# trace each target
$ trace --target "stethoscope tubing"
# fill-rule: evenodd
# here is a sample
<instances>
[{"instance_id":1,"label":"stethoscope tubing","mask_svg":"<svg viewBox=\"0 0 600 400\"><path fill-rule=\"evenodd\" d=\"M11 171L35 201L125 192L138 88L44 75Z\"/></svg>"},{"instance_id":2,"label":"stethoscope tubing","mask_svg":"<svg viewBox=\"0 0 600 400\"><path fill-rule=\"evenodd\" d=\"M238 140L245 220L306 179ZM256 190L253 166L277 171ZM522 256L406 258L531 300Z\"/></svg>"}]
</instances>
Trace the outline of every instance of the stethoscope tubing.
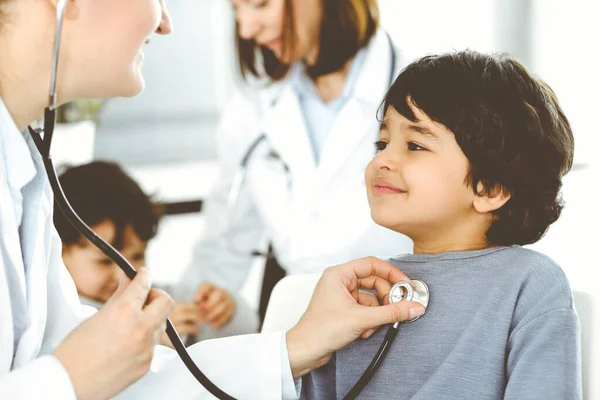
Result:
<instances>
[{"instance_id":1,"label":"stethoscope tubing","mask_svg":"<svg viewBox=\"0 0 600 400\"><path fill-rule=\"evenodd\" d=\"M85 224L75 212L64 194L51 159L48 154L41 153L44 164L52 190L54 194L55 201L59 209L72 226L112 260L120 267L129 279L133 280L137 274L135 268L112 246L96 234L90 227ZM235 398L229 395L213 383L197 366L192 359L171 321L167 319L167 325L166 332L174 347L177 353L187 368L203 387L214 396L219 399L226 400L235 400ZM50 144L44 146L44 142L38 132L30 128L30 132L40 152L45 148L50 149ZM50 133L54 128L49 128ZM51 117L47 121L55 119Z\"/></svg>"},{"instance_id":2,"label":"stethoscope tubing","mask_svg":"<svg viewBox=\"0 0 600 400\"><path fill-rule=\"evenodd\" d=\"M385 358L392 344L397 336L399 328L399 323L396 323L388 328L385 338L376 354L363 374L342 400L355 400L358 396L371 380Z\"/></svg>"}]
</instances>

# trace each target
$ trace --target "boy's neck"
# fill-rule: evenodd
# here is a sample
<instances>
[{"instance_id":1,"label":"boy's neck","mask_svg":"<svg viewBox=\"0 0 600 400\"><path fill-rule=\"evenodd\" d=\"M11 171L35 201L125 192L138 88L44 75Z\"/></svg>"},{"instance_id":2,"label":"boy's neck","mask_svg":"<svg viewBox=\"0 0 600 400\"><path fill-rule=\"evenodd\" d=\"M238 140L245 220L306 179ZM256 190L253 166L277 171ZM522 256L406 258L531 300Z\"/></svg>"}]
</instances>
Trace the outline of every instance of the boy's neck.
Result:
<instances>
[{"instance_id":1,"label":"boy's neck","mask_svg":"<svg viewBox=\"0 0 600 400\"><path fill-rule=\"evenodd\" d=\"M445 252L482 250L491 247L487 240L486 234L490 224L485 222L473 223L468 218L464 218L461 222L455 223L450 227L439 226L435 228L429 229L421 234L411 237L414 243L413 252L416 254L436 254Z\"/></svg>"},{"instance_id":2,"label":"boy's neck","mask_svg":"<svg viewBox=\"0 0 600 400\"><path fill-rule=\"evenodd\" d=\"M479 243L438 243L432 242L430 243L414 243L414 247L413 250L414 254L437 254L446 252L463 251L469 251L480 250L485 249L491 247L487 242Z\"/></svg>"}]
</instances>

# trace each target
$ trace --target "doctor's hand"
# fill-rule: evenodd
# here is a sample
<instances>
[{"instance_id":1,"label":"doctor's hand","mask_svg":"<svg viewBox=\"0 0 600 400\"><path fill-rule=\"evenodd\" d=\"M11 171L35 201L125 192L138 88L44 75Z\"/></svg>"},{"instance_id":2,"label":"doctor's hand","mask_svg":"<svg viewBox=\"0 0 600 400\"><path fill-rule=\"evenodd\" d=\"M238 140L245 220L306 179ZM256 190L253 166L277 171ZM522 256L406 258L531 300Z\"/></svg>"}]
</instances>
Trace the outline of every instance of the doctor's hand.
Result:
<instances>
[{"instance_id":1,"label":"doctor's hand","mask_svg":"<svg viewBox=\"0 0 600 400\"><path fill-rule=\"evenodd\" d=\"M379 305L378 296L385 304L393 283L408 279L405 274L393 265L373 257L368 257L326 269L316 287L307 310L296 325L287 332L286 339L292 373L295 379L300 377L328 362L332 354L360 337L367 337L382 325L409 320L425 313L421 303L405 301L393 304ZM375 289L377 296L373 294L359 289Z\"/></svg>"},{"instance_id":2,"label":"doctor's hand","mask_svg":"<svg viewBox=\"0 0 600 400\"><path fill-rule=\"evenodd\" d=\"M166 328L166 319L173 309L175 303L165 292L151 288L151 279L147 268L140 268L133 282L124 277L117 290L104 306L93 316L82 323L68 335L65 339L55 350L53 354L63 365L69 374L78 399L87 399L110 398L122 391L141 377L149 370L155 346Z\"/></svg>"},{"instance_id":3,"label":"doctor's hand","mask_svg":"<svg viewBox=\"0 0 600 400\"><path fill-rule=\"evenodd\" d=\"M180 302L175 305L174 311L168 316L177 332L182 337L189 335L193 335L195 336L200 334L200 329L198 325L201 321L198 314L198 308L195 303L187 302ZM164 332L161 337L160 344L173 348L174 347L166 332Z\"/></svg>"},{"instance_id":4,"label":"doctor's hand","mask_svg":"<svg viewBox=\"0 0 600 400\"><path fill-rule=\"evenodd\" d=\"M227 324L232 318L236 310L235 301L228 291L209 282L204 282L199 288L194 298L194 302L198 305L201 318L210 325L212 329L217 329Z\"/></svg>"}]
</instances>

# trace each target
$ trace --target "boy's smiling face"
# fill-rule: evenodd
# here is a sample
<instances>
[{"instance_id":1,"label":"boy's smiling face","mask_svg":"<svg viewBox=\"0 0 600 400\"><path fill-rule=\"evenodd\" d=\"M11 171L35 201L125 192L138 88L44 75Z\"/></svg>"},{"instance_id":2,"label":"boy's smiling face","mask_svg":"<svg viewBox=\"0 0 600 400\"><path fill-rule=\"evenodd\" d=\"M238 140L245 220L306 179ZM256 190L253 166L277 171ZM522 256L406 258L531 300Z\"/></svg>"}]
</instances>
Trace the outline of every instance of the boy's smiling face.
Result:
<instances>
[{"instance_id":1,"label":"boy's smiling face","mask_svg":"<svg viewBox=\"0 0 600 400\"><path fill-rule=\"evenodd\" d=\"M87 239L82 237L78 244L63 245L63 260L73 279L80 294L89 298L103 303L107 301L118 287L119 279L124 275L119 266L97 248ZM123 232L123 246L119 251L136 269L145 266L145 254L147 242L139 238L132 225L127 225ZM116 233L115 225L112 221L107 220L92 226L93 232L109 243L113 243Z\"/></svg>"},{"instance_id":2,"label":"boy's smiling face","mask_svg":"<svg viewBox=\"0 0 600 400\"><path fill-rule=\"evenodd\" d=\"M365 177L372 218L378 224L407 235L415 242L415 251L447 251L453 249L474 248L485 246L485 234L491 222L489 216L474 207L478 197L467 181L469 162L456 141L453 133L444 126L431 120L422 110L410 105L417 119L416 123L408 119L389 106L381 127L377 147L378 152L367 168Z\"/></svg>"}]
</instances>

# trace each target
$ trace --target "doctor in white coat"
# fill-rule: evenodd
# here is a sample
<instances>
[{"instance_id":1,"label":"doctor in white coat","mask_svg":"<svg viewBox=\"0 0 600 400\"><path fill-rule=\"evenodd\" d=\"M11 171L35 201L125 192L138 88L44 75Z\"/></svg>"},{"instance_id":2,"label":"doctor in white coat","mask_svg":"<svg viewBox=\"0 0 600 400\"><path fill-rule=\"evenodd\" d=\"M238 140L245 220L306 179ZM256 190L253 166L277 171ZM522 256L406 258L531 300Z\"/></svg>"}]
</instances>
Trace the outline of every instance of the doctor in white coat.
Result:
<instances>
[{"instance_id":1,"label":"doctor in white coat","mask_svg":"<svg viewBox=\"0 0 600 400\"><path fill-rule=\"evenodd\" d=\"M266 255L266 241L271 243L277 260L287 274L321 272L326 266L369 255L386 256L412 252L411 239L376 224L372 221L365 191L364 172L375 151L374 144L378 130L377 110L386 92L401 69L401 55L387 33L378 27L378 0L231 0L235 10L238 60L246 82L231 99L224 112L218 136L220 175L203 206L207 229L205 235L195 246L193 259L176 288L171 293L179 300L210 298L202 304L209 320L226 332L227 323L256 329L257 317L251 322L247 304L236 294L244 282L256 255ZM236 202L230 200L237 184L241 167L246 166L246 175ZM207 282L218 287L220 292L206 289ZM219 334L215 332L202 332L201 338Z\"/></svg>"},{"instance_id":2,"label":"doctor in white coat","mask_svg":"<svg viewBox=\"0 0 600 400\"><path fill-rule=\"evenodd\" d=\"M172 398L201 398L209 396L187 371L173 352L155 345L165 327L165 321L173 307L173 301L166 293L150 288L149 272L142 267L133 281L123 280L115 294L100 311L81 323L90 313L80 305L74 284L61 260L61 245L52 223L52 194L38 153L28 133L23 133L27 125L41 116L47 104L58 3L66 2L58 81L58 102L87 97L133 96L143 89L141 48L154 31L165 34L171 30L170 21L162 0L0 0L0 395L1 399L104 399L119 395L131 399ZM416 302L373 307L378 303L375 295L358 291L360 287L376 289L380 299L390 288L389 282L407 279L403 273L386 263L369 258L328 269L321 279L309 308L297 325L286 333L237 337L205 342L189 348L193 359L216 384L238 398L260 399L297 398L295 379L326 362L333 352L382 324L408 319L424 311Z\"/></svg>"}]
</instances>

